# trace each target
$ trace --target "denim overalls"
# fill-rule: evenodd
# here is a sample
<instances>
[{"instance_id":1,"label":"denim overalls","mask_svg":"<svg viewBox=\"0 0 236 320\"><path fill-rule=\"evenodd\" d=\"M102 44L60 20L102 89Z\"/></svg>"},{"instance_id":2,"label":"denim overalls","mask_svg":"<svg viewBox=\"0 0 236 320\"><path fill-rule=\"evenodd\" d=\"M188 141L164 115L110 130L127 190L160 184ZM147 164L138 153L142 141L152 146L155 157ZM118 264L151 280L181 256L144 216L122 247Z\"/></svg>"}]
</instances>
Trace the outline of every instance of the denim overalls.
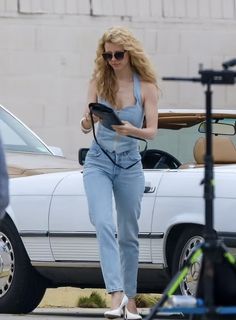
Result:
<instances>
[{"instance_id":1,"label":"denim overalls","mask_svg":"<svg viewBox=\"0 0 236 320\"><path fill-rule=\"evenodd\" d=\"M136 295L138 263L139 246L138 241L138 219L140 215L141 206L141 202L144 190L144 176L141 161L129 169L123 169L114 165L110 159L106 156L94 140L87 154L83 173L85 190L88 202L90 219L96 230L99 247L101 266L106 288L109 293L117 291L124 291L127 296L131 298ZM138 140L123 136L118 135L115 131L110 130L99 124L96 136L99 143L112 158L115 162L124 167L127 167L139 159ZM138 127L142 127L144 114L141 98L140 80L135 73L133 77L134 83L134 96L136 99L136 104L116 111L121 120L126 120ZM114 196L117 214L117 231L112 211L112 194ZM106 104L108 107L112 107L102 99L100 102Z\"/></svg>"}]
</instances>

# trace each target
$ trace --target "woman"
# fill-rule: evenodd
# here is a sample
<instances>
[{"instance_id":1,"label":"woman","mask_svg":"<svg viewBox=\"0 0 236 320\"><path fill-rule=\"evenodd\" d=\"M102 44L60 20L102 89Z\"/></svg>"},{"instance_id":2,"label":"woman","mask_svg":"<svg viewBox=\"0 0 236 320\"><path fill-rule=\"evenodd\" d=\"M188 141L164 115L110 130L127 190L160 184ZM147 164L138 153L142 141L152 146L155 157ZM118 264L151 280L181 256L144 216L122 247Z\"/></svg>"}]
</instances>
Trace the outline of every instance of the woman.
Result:
<instances>
[{"instance_id":1,"label":"woman","mask_svg":"<svg viewBox=\"0 0 236 320\"><path fill-rule=\"evenodd\" d=\"M111 309L103 314L108 318L120 317L125 309L125 319L141 319L136 307L134 298L136 294L138 263L138 219L140 215L141 202L144 190L144 178L138 145L138 140L130 137L137 137L143 139L153 139L157 131L157 113L158 89L154 70L140 43L128 29L123 27L112 27L105 32L98 44L95 62L95 68L88 92L88 104L92 102L99 102L113 109L122 121L124 125L114 125L111 131L99 123L96 135L98 142L94 141L86 157L83 176L85 189L88 201L90 219L95 227L98 241L102 271L107 291L111 294ZM91 117L87 106L81 122L81 128L84 133L90 132L92 127ZM112 209L112 192L115 200L117 215L117 231L113 220ZM93 121L98 122L99 118L93 115ZM146 128L142 127L145 115Z\"/></svg>"}]
</instances>

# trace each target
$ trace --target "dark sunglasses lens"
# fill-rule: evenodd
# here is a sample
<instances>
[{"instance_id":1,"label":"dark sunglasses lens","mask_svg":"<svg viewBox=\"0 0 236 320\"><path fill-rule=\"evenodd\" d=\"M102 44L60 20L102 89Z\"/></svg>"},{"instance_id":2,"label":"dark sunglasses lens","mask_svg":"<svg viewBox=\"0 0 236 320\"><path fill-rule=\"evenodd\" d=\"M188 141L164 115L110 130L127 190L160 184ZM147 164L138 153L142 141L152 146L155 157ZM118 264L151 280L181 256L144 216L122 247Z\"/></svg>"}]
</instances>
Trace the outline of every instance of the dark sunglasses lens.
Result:
<instances>
[{"instance_id":1,"label":"dark sunglasses lens","mask_svg":"<svg viewBox=\"0 0 236 320\"><path fill-rule=\"evenodd\" d=\"M102 55L105 61L108 61L112 59L112 53L103 53Z\"/></svg>"},{"instance_id":2,"label":"dark sunglasses lens","mask_svg":"<svg viewBox=\"0 0 236 320\"><path fill-rule=\"evenodd\" d=\"M118 51L114 53L114 58L115 56L116 60L122 60L124 57L125 52L121 51Z\"/></svg>"},{"instance_id":3,"label":"dark sunglasses lens","mask_svg":"<svg viewBox=\"0 0 236 320\"><path fill-rule=\"evenodd\" d=\"M125 51L116 51L114 54L115 59L118 60L122 60L124 57ZM112 60L113 54L110 52L106 52L102 54L103 57L105 61L109 61Z\"/></svg>"}]
</instances>

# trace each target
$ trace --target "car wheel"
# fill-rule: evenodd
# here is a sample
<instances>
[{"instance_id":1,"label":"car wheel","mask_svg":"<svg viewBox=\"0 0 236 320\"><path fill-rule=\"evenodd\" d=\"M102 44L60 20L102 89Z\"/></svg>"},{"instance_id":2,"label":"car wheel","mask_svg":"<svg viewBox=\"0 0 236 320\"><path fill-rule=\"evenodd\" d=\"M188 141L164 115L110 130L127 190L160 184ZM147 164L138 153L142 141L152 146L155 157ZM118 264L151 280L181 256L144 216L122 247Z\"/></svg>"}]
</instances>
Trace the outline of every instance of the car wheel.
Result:
<instances>
[{"instance_id":1,"label":"car wheel","mask_svg":"<svg viewBox=\"0 0 236 320\"><path fill-rule=\"evenodd\" d=\"M187 229L182 232L180 237L175 248L175 252L173 257L172 266L172 272L174 276L177 273L181 267L189 258L196 246L204 240L203 235L202 229L198 227L194 227ZM197 284L200 272L201 264L201 256L193 265L192 263L190 270L186 276L181 283L179 288L179 292L184 295L196 295Z\"/></svg>"},{"instance_id":2,"label":"car wheel","mask_svg":"<svg viewBox=\"0 0 236 320\"><path fill-rule=\"evenodd\" d=\"M45 292L46 288L44 281L31 265L27 254L17 230L9 217L6 214L3 219L0 220L0 313L26 313L30 312L37 307Z\"/></svg>"}]
</instances>

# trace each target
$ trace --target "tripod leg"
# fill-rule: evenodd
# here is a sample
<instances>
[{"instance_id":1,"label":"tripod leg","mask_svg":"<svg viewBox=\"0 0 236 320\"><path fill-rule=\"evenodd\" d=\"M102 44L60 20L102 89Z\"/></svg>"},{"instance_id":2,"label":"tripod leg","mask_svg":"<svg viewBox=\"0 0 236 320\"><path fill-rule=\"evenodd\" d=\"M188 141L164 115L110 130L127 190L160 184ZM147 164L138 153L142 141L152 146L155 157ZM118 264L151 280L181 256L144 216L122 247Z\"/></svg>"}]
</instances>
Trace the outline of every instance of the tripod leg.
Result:
<instances>
[{"instance_id":1,"label":"tripod leg","mask_svg":"<svg viewBox=\"0 0 236 320\"><path fill-rule=\"evenodd\" d=\"M162 297L159 301L151 310L149 314L145 319L146 320L152 320L156 313L157 313L161 310L160 309L169 298L175 293L179 286L190 270L191 265L197 261L200 255L201 257L202 253L201 244L192 254L189 259L179 272L177 272L177 273L168 285L164 291L162 295ZM170 310L171 312L171 307Z\"/></svg>"},{"instance_id":2,"label":"tripod leg","mask_svg":"<svg viewBox=\"0 0 236 320\"><path fill-rule=\"evenodd\" d=\"M155 314L159 312L161 307L163 307L164 304L173 293L177 290L178 286L187 274L189 270L189 267L184 267L182 271L181 269L174 277L167 287L163 293L161 298L158 302L151 310L148 316L144 318L146 319L144 320L150 320L154 318Z\"/></svg>"},{"instance_id":3,"label":"tripod leg","mask_svg":"<svg viewBox=\"0 0 236 320\"><path fill-rule=\"evenodd\" d=\"M227 308L236 306L236 260L234 256L230 253L224 245L221 240L207 240L203 246L203 257L201 270L198 283L197 293L197 297L203 300L205 305L209 310L213 310L217 307L221 306ZM215 310L213 312L215 318L220 319L223 315ZM231 317L230 313L224 315L225 319ZM210 311L207 315L210 320L211 314ZM236 320L235 313L234 315ZM229 312L233 312L232 310Z\"/></svg>"},{"instance_id":4,"label":"tripod leg","mask_svg":"<svg viewBox=\"0 0 236 320\"><path fill-rule=\"evenodd\" d=\"M223 249L224 256L228 262L232 265L232 266L236 271L236 259L227 249L223 243L221 243L222 251Z\"/></svg>"}]
</instances>

